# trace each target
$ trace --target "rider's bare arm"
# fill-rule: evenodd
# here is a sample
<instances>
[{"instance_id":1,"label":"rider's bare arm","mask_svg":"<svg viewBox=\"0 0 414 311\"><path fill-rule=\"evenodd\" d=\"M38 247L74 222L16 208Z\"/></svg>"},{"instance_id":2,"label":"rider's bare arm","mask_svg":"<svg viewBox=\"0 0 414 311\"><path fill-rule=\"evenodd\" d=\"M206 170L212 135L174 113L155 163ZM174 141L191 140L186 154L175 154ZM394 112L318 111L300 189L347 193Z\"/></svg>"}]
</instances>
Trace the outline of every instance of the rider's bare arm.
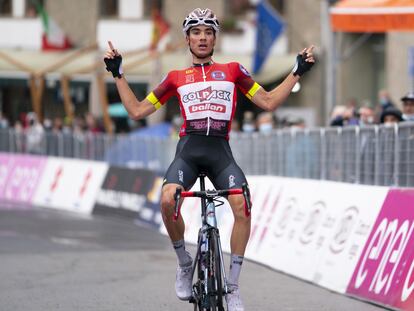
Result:
<instances>
[{"instance_id":1,"label":"rider's bare arm","mask_svg":"<svg viewBox=\"0 0 414 311\"><path fill-rule=\"evenodd\" d=\"M291 72L284 80L284 81L275 88L268 92L262 88L259 89L252 98L251 101L261 108L267 111L273 111L286 100L294 86L300 79L300 75ZM313 52L314 46L309 47L304 49L300 54L307 63L314 63L315 61L313 56ZM295 71L297 67L293 70Z\"/></svg>"},{"instance_id":2,"label":"rider's bare arm","mask_svg":"<svg viewBox=\"0 0 414 311\"><path fill-rule=\"evenodd\" d=\"M276 109L280 105L284 102L289 95L293 87L299 80L300 76L294 76L291 72L285 79L282 83L272 90L268 92L261 87L252 98L252 102L261 108L267 111L272 111Z\"/></svg>"},{"instance_id":3,"label":"rider's bare arm","mask_svg":"<svg viewBox=\"0 0 414 311\"><path fill-rule=\"evenodd\" d=\"M108 41L108 49L105 54L105 59L114 59L119 58L119 61L116 67L115 83L122 102L126 109L130 118L137 120L142 119L146 117L156 111L156 106L152 103L148 97L141 101L139 101L131 89L127 81L123 75L121 67L122 59L117 49L115 49L111 41Z\"/></svg>"},{"instance_id":4,"label":"rider's bare arm","mask_svg":"<svg viewBox=\"0 0 414 311\"><path fill-rule=\"evenodd\" d=\"M155 112L156 110L155 106L146 98L140 102L132 91L127 81L124 77L119 78L115 78L116 85L122 102L126 109L128 113L130 118L137 120L144 118L151 114Z\"/></svg>"}]
</instances>

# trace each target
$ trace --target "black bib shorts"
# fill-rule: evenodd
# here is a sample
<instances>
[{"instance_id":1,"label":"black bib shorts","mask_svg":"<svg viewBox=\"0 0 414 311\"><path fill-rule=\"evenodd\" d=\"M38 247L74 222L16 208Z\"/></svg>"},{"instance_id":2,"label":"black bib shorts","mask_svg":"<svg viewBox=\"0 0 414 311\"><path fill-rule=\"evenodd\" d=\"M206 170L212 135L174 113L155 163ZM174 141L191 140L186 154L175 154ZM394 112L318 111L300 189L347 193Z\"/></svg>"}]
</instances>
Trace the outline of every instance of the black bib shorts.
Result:
<instances>
[{"instance_id":1,"label":"black bib shorts","mask_svg":"<svg viewBox=\"0 0 414 311\"><path fill-rule=\"evenodd\" d=\"M242 170L236 163L233 157L228 140L224 138L215 136L187 135L180 138L177 147L175 157L167 171L164 180L164 185L172 183L182 185L185 190L189 190L194 184L198 178L198 174L202 172L206 174L213 184L215 188L221 190L235 188L241 188L242 184L247 182L246 178Z\"/></svg>"}]
</instances>

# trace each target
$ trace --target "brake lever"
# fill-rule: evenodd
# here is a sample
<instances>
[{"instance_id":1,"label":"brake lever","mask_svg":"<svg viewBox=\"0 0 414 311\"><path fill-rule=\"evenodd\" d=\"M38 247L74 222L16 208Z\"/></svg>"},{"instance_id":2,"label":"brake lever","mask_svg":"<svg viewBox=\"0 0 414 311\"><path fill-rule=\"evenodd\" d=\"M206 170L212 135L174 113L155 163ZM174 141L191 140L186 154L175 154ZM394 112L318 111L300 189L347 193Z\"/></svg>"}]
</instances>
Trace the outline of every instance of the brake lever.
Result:
<instances>
[{"instance_id":1,"label":"brake lever","mask_svg":"<svg viewBox=\"0 0 414 311\"><path fill-rule=\"evenodd\" d=\"M247 183L243 183L242 186L243 195L245 200L245 213L246 217L250 217L251 213L251 202L250 191L248 186Z\"/></svg>"},{"instance_id":2,"label":"brake lever","mask_svg":"<svg viewBox=\"0 0 414 311\"><path fill-rule=\"evenodd\" d=\"M173 221L176 222L178 219L180 212L180 205L179 205L181 197L182 188L178 187L177 186L174 196L175 204L175 208L173 217Z\"/></svg>"}]
</instances>

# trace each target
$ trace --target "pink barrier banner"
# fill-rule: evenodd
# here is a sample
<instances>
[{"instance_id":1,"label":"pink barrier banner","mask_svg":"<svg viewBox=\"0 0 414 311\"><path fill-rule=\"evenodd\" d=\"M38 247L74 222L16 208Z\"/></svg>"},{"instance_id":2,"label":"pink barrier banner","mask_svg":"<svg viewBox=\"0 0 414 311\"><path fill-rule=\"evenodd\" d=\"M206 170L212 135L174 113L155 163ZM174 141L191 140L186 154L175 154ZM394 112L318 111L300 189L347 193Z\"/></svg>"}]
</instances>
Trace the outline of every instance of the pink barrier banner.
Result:
<instances>
[{"instance_id":1,"label":"pink barrier banner","mask_svg":"<svg viewBox=\"0 0 414 311\"><path fill-rule=\"evenodd\" d=\"M0 201L4 201L20 203L31 203L34 194L38 184L47 160L43 157L31 156L0 154Z\"/></svg>"},{"instance_id":2,"label":"pink barrier banner","mask_svg":"<svg viewBox=\"0 0 414 311\"><path fill-rule=\"evenodd\" d=\"M413 234L414 224L414 189L400 190L390 190L385 200L381 211L363 251L355 270L347 290L347 293L395 307L405 310L414 310L414 238Z\"/></svg>"}]
</instances>

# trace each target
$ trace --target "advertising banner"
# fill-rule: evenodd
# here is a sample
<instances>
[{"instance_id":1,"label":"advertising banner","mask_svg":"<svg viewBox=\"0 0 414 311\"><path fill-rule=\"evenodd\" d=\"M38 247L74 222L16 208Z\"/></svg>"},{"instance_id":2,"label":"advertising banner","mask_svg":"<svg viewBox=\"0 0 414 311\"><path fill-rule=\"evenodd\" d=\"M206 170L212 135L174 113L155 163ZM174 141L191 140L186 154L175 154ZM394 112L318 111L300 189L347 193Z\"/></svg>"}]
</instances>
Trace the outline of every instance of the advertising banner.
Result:
<instances>
[{"instance_id":1,"label":"advertising banner","mask_svg":"<svg viewBox=\"0 0 414 311\"><path fill-rule=\"evenodd\" d=\"M364 186L341 183L262 176L248 176L253 204L251 233L245 256L248 258L339 292L345 292L357 262L389 188ZM196 198L186 198L181 209L186 226L186 240L195 243L201 223L200 216L200 200ZM227 201L223 198L224 205L217 207L216 214L220 232L223 250L230 252L230 238L233 225L233 217L231 209ZM212 189L211 183L207 180L206 189ZM197 183L192 190L198 190Z\"/></svg>"},{"instance_id":2,"label":"advertising banner","mask_svg":"<svg viewBox=\"0 0 414 311\"><path fill-rule=\"evenodd\" d=\"M255 212L263 214L253 218L253 228L249 244L250 248L248 254L257 258L261 262L274 268L340 292L344 292L351 277L360 254L387 192L387 188L360 186L342 183L316 181L273 177L272 183L267 180L261 180L259 188L268 190L256 197ZM260 234L255 234L255 227L259 230Z\"/></svg>"},{"instance_id":3,"label":"advertising banner","mask_svg":"<svg viewBox=\"0 0 414 311\"><path fill-rule=\"evenodd\" d=\"M34 204L43 207L57 208L87 214L91 213L95 200L108 168L106 163L91 161L84 161L50 157L47 162L44 172L33 200Z\"/></svg>"},{"instance_id":4,"label":"advertising banner","mask_svg":"<svg viewBox=\"0 0 414 311\"><path fill-rule=\"evenodd\" d=\"M9 154L11 155L0 154L0 200L16 203L25 203L23 204L31 203L31 201L43 172L47 160L43 157Z\"/></svg>"},{"instance_id":5,"label":"advertising banner","mask_svg":"<svg viewBox=\"0 0 414 311\"><path fill-rule=\"evenodd\" d=\"M144 224L149 225L158 229L161 219L159 207L162 183L162 178L152 171L144 169L131 169L119 167L110 167L107 173L101 188L99 191L93 211L94 214L102 214L115 215L130 218Z\"/></svg>"},{"instance_id":6,"label":"advertising banner","mask_svg":"<svg viewBox=\"0 0 414 311\"><path fill-rule=\"evenodd\" d=\"M360 257L357 265L347 290L347 293L392 306L397 307L403 310L414 310L414 296L413 292L414 288L414 238L413 234L414 224L414 189L400 190L395 189L389 191L372 231Z\"/></svg>"}]
</instances>

